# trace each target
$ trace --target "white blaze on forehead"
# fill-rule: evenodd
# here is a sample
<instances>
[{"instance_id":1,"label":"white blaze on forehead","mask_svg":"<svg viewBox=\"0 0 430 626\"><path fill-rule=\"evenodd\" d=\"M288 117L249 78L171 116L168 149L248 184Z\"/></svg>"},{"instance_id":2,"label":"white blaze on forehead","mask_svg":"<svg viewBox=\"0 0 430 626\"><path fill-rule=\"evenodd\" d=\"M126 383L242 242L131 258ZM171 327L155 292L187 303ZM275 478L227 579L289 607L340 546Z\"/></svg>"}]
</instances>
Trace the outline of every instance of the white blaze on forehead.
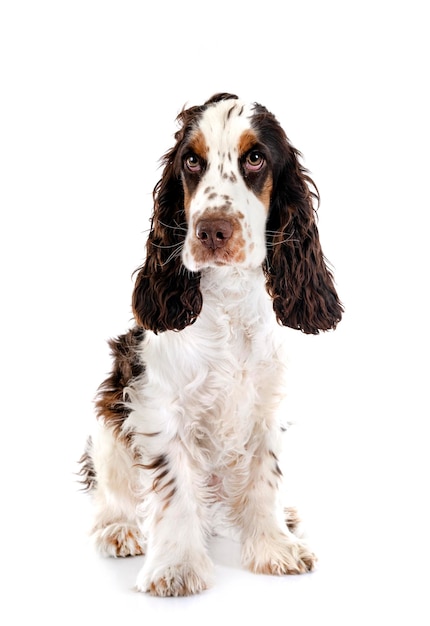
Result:
<instances>
[{"instance_id":1,"label":"white blaze on forehead","mask_svg":"<svg viewBox=\"0 0 430 626\"><path fill-rule=\"evenodd\" d=\"M229 152L232 158L233 152L237 155L240 138L244 132L250 128L250 118L252 114L251 106L238 100L229 100L221 101L213 105L209 106L203 114L199 124L199 127L203 133L209 149L209 159L222 158L228 158Z\"/></svg>"},{"instance_id":2,"label":"white blaze on forehead","mask_svg":"<svg viewBox=\"0 0 430 626\"><path fill-rule=\"evenodd\" d=\"M252 149L258 139L252 127L250 119L253 114L253 107L240 101L231 99L209 105L201 117L191 138L190 147L206 163L201 177L186 202L187 218L190 225L183 248L183 260L186 267L193 271L209 266L216 266L224 263L244 267L258 267L263 261L266 253L265 230L267 207L260 197L245 182L240 161L247 152ZM215 250L210 249L203 245L196 234L196 224L203 219L228 219L232 229L232 235L223 246Z\"/></svg>"}]
</instances>

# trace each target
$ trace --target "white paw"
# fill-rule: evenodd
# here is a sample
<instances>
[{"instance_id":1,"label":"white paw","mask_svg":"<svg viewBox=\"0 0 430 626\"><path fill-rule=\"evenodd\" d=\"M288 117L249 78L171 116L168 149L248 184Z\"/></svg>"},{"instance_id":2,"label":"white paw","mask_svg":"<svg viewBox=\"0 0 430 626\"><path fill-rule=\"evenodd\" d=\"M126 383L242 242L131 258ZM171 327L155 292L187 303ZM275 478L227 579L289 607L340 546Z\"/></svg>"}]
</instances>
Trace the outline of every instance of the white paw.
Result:
<instances>
[{"instance_id":1,"label":"white paw","mask_svg":"<svg viewBox=\"0 0 430 626\"><path fill-rule=\"evenodd\" d=\"M206 589L209 585L211 566L210 560L205 557L199 567L198 565L186 560L180 563L166 564L155 568L145 565L139 574L136 584L136 590L144 592L148 592L153 595L165 597L168 596L184 596L196 594Z\"/></svg>"},{"instance_id":2,"label":"white paw","mask_svg":"<svg viewBox=\"0 0 430 626\"><path fill-rule=\"evenodd\" d=\"M277 575L292 574L301 574L311 571L315 568L317 560L306 544L292 535L287 535L280 533L273 536L262 536L257 539L245 541L242 551L242 559L245 566L253 572L258 573Z\"/></svg>"},{"instance_id":3,"label":"white paw","mask_svg":"<svg viewBox=\"0 0 430 626\"><path fill-rule=\"evenodd\" d=\"M140 555L145 553L145 541L137 526L123 523L113 523L103 527L96 527L92 534L96 547L101 554L105 556L122 557Z\"/></svg>"}]
</instances>

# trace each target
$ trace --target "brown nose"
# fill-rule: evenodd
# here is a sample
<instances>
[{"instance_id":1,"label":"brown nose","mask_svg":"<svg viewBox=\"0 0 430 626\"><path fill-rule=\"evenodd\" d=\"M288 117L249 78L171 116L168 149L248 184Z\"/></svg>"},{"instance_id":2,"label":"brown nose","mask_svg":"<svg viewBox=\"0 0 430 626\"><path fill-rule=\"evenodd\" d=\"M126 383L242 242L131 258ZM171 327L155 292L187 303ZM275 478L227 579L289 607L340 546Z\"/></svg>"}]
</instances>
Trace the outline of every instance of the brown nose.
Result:
<instances>
[{"instance_id":1,"label":"brown nose","mask_svg":"<svg viewBox=\"0 0 430 626\"><path fill-rule=\"evenodd\" d=\"M220 219L203 219L198 221L196 228L196 235L203 245L208 248L215 250L215 249L223 247L232 236L233 229L231 224L228 220Z\"/></svg>"}]
</instances>

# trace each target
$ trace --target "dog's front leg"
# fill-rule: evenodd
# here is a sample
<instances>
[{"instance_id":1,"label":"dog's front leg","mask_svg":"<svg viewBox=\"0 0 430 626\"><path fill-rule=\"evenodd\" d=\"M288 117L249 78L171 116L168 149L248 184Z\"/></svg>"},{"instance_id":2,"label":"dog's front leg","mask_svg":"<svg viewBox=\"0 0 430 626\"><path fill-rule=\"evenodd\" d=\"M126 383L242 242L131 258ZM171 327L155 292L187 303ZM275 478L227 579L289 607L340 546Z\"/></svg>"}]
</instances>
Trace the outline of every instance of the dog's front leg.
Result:
<instances>
[{"instance_id":1,"label":"dog's front leg","mask_svg":"<svg viewBox=\"0 0 430 626\"><path fill-rule=\"evenodd\" d=\"M283 574L299 574L312 570L317 559L304 542L294 535L288 527L283 504L279 492L281 473L276 454L273 450L270 431L260 438L252 453L240 458L230 481L231 499L231 515L241 530L242 558L243 564L252 571L259 573L282 575Z\"/></svg>"},{"instance_id":2,"label":"dog's front leg","mask_svg":"<svg viewBox=\"0 0 430 626\"><path fill-rule=\"evenodd\" d=\"M206 507L204 501L204 479L195 463L177 436L167 447L167 452L155 457L151 463L142 464L143 479L147 486L143 514L144 522L144 532L148 538L146 562L138 576L136 586L138 590L161 596L183 596L197 593L207 588L212 568L212 564L207 554L206 545Z\"/></svg>"}]
</instances>

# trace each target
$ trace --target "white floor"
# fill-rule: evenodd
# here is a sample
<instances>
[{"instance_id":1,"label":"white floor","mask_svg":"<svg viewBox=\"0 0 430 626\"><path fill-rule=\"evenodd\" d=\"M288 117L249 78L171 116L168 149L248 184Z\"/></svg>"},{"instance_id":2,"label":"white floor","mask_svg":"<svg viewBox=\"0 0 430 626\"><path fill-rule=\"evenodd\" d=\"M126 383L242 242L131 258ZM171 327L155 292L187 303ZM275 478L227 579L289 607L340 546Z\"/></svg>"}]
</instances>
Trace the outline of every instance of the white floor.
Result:
<instances>
[{"instance_id":1,"label":"white floor","mask_svg":"<svg viewBox=\"0 0 430 626\"><path fill-rule=\"evenodd\" d=\"M66 625L256 623L302 624L430 626L429 404L429 150L428 33L424 2L376 0L285 3L269 0L264 3L216 0L209 13L199 9L198 24L189 18L195 6L166 0L154 3L88 1L25 1L0 3L0 108L1 303L0 350L2 412L0 444L2 571L0 623L10 626L38 623ZM73 473L94 419L92 400L110 365L106 339L126 330L130 319L131 273L142 261L153 187L159 177L158 158L171 147L175 116L184 104L198 104L218 91L229 91L264 104L277 115L294 144L301 150L322 195L319 225L324 252L334 265L338 289L347 309L337 331L313 338L285 329L290 346L288 418L297 424L286 433L283 466L291 502L299 507L311 545L319 556L319 570L307 576L277 578L251 575L241 569L237 544L217 538L210 547L214 563L214 586L200 596L182 599L156 599L132 590L143 559L105 560L95 554L86 534L91 524L90 499L79 491Z\"/></svg>"}]
</instances>

